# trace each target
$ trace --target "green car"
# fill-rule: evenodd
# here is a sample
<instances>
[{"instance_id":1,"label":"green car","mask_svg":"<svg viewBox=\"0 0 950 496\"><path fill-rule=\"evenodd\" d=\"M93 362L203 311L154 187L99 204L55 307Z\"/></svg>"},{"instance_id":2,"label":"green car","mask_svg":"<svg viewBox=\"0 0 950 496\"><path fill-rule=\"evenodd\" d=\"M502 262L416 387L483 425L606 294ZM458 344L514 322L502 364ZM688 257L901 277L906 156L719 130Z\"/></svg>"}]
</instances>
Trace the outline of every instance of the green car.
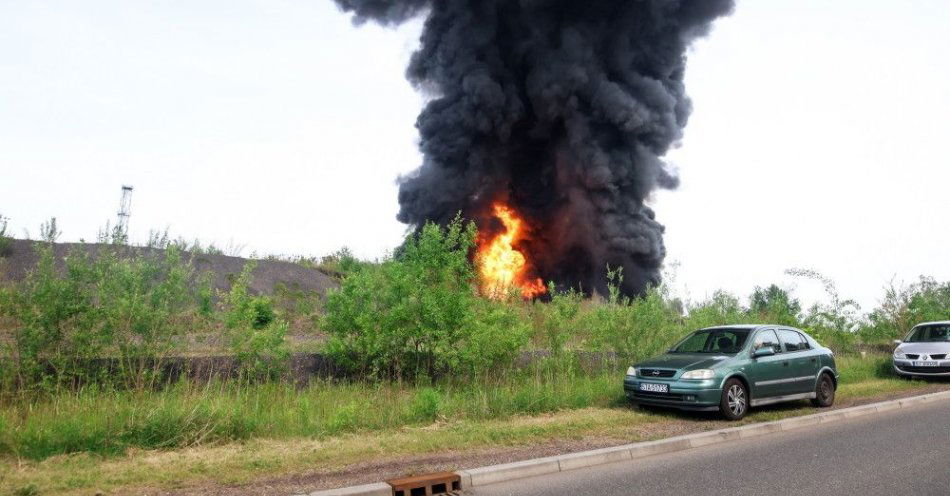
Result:
<instances>
[{"instance_id":1,"label":"green car","mask_svg":"<svg viewBox=\"0 0 950 496\"><path fill-rule=\"evenodd\" d=\"M839 375L832 352L799 329L775 325L730 325L702 329L690 334L664 354L631 366L627 371L624 387L627 397L636 404L652 405L704 411L719 411L731 421L743 418L750 407L809 398L816 407L828 407L833 404Z\"/></svg>"}]
</instances>

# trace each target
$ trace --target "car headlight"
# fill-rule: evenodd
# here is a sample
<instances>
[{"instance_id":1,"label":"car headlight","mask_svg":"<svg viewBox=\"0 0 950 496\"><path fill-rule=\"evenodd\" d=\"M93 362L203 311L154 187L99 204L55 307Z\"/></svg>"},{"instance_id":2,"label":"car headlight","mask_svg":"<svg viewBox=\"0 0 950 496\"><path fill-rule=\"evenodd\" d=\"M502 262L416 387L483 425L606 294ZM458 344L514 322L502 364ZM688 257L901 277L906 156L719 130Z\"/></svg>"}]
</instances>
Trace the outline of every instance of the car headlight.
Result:
<instances>
[{"instance_id":1,"label":"car headlight","mask_svg":"<svg viewBox=\"0 0 950 496\"><path fill-rule=\"evenodd\" d=\"M715 372L710 369L699 369L686 372L680 377L683 379L711 379L715 376Z\"/></svg>"},{"instance_id":2,"label":"car headlight","mask_svg":"<svg viewBox=\"0 0 950 496\"><path fill-rule=\"evenodd\" d=\"M636 376L636 368L632 366L631 366L629 367L628 368L626 374L628 376Z\"/></svg>"},{"instance_id":3,"label":"car headlight","mask_svg":"<svg viewBox=\"0 0 950 496\"><path fill-rule=\"evenodd\" d=\"M899 350L895 350L893 356L896 359L905 359L907 358L905 353L904 352Z\"/></svg>"}]
</instances>

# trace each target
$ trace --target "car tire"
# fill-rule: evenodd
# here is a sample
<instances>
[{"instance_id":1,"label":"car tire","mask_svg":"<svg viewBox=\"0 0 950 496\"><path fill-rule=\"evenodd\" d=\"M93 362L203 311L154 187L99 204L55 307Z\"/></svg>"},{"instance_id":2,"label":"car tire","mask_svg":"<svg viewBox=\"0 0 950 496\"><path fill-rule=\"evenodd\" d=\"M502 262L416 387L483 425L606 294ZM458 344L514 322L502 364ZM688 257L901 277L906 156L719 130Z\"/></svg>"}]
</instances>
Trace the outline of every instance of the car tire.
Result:
<instances>
[{"instance_id":1,"label":"car tire","mask_svg":"<svg viewBox=\"0 0 950 496\"><path fill-rule=\"evenodd\" d=\"M814 407L824 408L830 407L833 405L835 397L835 387L834 382L830 376L826 372L820 376L816 386L816 397L810 401Z\"/></svg>"},{"instance_id":2,"label":"car tire","mask_svg":"<svg viewBox=\"0 0 950 496\"><path fill-rule=\"evenodd\" d=\"M737 379L729 379L723 386L720 404L719 408L720 412L726 419L735 421L743 418L748 411L749 405L749 392L743 382Z\"/></svg>"}]
</instances>

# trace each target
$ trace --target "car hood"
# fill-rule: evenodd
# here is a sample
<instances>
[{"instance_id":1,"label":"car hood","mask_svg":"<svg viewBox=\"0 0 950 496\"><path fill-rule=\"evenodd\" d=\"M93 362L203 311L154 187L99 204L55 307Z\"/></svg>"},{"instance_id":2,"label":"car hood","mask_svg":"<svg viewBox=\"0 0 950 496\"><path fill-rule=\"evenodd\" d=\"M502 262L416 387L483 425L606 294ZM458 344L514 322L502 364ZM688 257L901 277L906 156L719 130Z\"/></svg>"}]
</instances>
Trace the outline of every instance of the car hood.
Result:
<instances>
[{"instance_id":1,"label":"car hood","mask_svg":"<svg viewBox=\"0 0 950 496\"><path fill-rule=\"evenodd\" d=\"M950 353L950 342L919 342L917 343L904 343L898 346L897 350L905 353L920 354L943 354Z\"/></svg>"},{"instance_id":2,"label":"car hood","mask_svg":"<svg viewBox=\"0 0 950 496\"><path fill-rule=\"evenodd\" d=\"M662 355L646 360L635 365L636 367L653 368L680 369L691 370L695 369L710 368L732 357L724 355L700 354L669 354Z\"/></svg>"}]
</instances>

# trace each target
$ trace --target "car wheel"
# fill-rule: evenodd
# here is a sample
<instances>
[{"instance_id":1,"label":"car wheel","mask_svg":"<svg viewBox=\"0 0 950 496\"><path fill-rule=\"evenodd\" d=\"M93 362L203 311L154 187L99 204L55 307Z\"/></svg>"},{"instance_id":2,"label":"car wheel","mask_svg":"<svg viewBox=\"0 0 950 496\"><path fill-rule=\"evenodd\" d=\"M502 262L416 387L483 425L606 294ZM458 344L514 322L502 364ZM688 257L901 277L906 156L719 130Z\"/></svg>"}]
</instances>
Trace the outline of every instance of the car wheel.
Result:
<instances>
[{"instance_id":1,"label":"car wheel","mask_svg":"<svg viewBox=\"0 0 950 496\"><path fill-rule=\"evenodd\" d=\"M729 420L740 420L745 416L748 410L749 402L749 394L744 384L739 379L730 379L725 384L722 391L720 406L720 413Z\"/></svg>"},{"instance_id":2,"label":"car wheel","mask_svg":"<svg viewBox=\"0 0 950 496\"><path fill-rule=\"evenodd\" d=\"M818 381L816 388L816 398L811 400L812 404L817 407L824 408L832 406L835 398L835 389L834 382L828 374L822 374Z\"/></svg>"}]
</instances>

